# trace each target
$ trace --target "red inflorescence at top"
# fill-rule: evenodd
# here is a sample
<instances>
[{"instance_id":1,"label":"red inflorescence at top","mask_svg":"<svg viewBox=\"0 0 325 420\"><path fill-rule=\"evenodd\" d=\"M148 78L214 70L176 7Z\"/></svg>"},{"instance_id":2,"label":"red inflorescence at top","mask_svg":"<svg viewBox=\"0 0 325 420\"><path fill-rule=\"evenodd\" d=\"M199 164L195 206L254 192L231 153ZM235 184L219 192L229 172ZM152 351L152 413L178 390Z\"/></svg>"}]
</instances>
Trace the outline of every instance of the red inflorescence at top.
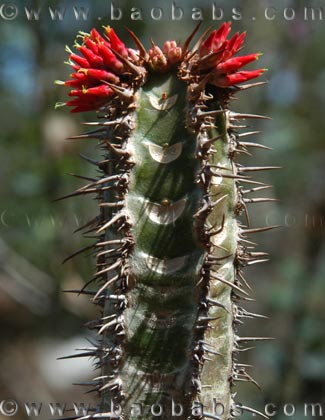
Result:
<instances>
[{"instance_id":1,"label":"red inflorescence at top","mask_svg":"<svg viewBox=\"0 0 325 420\"><path fill-rule=\"evenodd\" d=\"M143 47L137 50L126 47L112 28L106 26L104 36L100 35L96 29L92 29L90 34L80 33L82 41L81 45L76 42L75 47L81 55L73 53L69 48L69 63L73 69L69 80L62 82L57 82L71 88L69 95L74 98L61 105L73 106L72 112L78 112L96 110L108 103L115 95L117 87L127 88L131 79L125 76L130 75L130 65L150 71L165 73L180 65L185 65L189 70L205 79L207 83L223 88L239 84L260 76L266 69L246 71L241 70L244 66L258 59L260 53L234 57L240 50L244 43L246 33L236 33L231 38L227 39L231 29L231 22L226 22L217 30L212 31L209 36L202 40L195 51L186 51L186 47L182 49L175 41L166 41L161 49L152 42L152 47L146 52Z\"/></svg>"}]
</instances>

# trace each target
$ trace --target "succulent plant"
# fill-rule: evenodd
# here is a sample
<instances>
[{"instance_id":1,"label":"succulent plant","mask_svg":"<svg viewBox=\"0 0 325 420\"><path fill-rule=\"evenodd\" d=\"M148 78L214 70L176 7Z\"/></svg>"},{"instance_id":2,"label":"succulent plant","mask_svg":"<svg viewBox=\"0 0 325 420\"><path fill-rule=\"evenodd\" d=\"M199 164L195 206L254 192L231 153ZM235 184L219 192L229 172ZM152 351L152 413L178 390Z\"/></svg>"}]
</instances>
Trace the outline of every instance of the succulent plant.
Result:
<instances>
[{"instance_id":1,"label":"succulent plant","mask_svg":"<svg viewBox=\"0 0 325 420\"><path fill-rule=\"evenodd\" d=\"M88 247L96 252L96 273L79 293L90 295L92 302L101 307L101 317L88 323L89 328L98 331L98 343L71 357L93 357L100 372L89 385L100 394L100 408L90 414L90 418L125 419L169 419L176 415L179 419L228 419L238 416L238 410L256 410L235 404L233 387L237 380L256 383L236 357L245 342L258 338L238 337L237 326L246 318L259 317L240 306L239 301L248 297L250 288L244 277L243 267L265 261L267 254L254 251L247 235L272 228L250 228L246 203L273 200L265 198L248 198L250 194L270 187L251 178L248 174L276 167L245 167L236 162L236 157L254 147L268 148L257 143L247 141L247 137L257 132L241 132L241 120L267 117L237 113L229 109L230 102L236 93L264 83L241 84L262 75L265 69L241 70L244 66L256 60L260 54L237 55L244 43L245 33L237 33L229 39L232 24L224 22L218 30L206 31L190 49L197 27L182 46L174 41L166 41L161 49L153 42L148 52L132 31L128 31L137 49L127 48L111 27L106 27L103 36L94 29L89 33L79 33L80 44L74 44L79 54L67 49L73 72L68 81L58 83L69 87L72 99L62 105L71 106L73 112L96 111L99 120L87 123L91 131L72 138L97 140L103 152L102 160L93 162L101 174L68 196L95 194L98 201L99 215L82 227L86 233L95 235L95 242ZM242 213L247 215L247 227L240 222Z\"/></svg>"}]
</instances>

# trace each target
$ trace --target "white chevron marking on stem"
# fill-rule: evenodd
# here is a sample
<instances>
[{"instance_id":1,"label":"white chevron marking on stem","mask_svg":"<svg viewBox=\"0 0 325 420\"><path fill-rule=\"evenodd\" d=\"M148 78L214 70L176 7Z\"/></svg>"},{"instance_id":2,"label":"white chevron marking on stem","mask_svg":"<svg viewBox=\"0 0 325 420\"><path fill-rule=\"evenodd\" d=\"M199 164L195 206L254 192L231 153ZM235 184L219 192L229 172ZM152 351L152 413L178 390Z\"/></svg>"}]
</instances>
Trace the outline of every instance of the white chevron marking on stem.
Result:
<instances>
[{"instance_id":1,"label":"white chevron marking on stem","mask_svg":"<svg viewBox=\"0 0 325 420\"><path fill-rule=\"evenodd\" d=\"M166 225L170 224L174 222L181 216L184 211L187 201L187 197L184 198L177 201L178 202L171 203L167 200L163 200L162 204L157 203L153 203L149 201L146 202L145 207L145 211L147 215L151 221L160 225Z\"/></svg>"},{"instance_id":2,"label":"white chevron marking on stem","mask_svg":"<svg viewBox=\"0 0 325 420\"><path fill-rule=\"evenodd\" d=\"M163 164L167 164L177 159L181 154L183 146L182 142L179 142L174 144L170 146L167 144L163 146L160 146L145 140L144 144L148 147L151 157L156 161Z\"/></svg>"},{"instance_id":3,"label":"white chevron marking on stem","mask_svg":"<svg viewBox=\"0 0 325 420\"><path fill-rule=\"evenodd\" d=\"M164 110L168 110L172 108L176 103L178 98L178 94L177 94L170 96L166 96L166 98L159 98L156 96L151 94L147 94L150 103L153 108L163 111Z\"/></svg>"},{"instance_id":4,"label":"white chevron marking on stem","mask_svg":"<svg viewBox=\"0 0 325 420\"><path fill-rule=\"evenodd\" d=\"M164 275L172 273L177 271L183 268L187 261L188 257L187 255L170 259L159 259L148 254L143 253L147 267L151 270Z\"/></svg>"}]
</instances>

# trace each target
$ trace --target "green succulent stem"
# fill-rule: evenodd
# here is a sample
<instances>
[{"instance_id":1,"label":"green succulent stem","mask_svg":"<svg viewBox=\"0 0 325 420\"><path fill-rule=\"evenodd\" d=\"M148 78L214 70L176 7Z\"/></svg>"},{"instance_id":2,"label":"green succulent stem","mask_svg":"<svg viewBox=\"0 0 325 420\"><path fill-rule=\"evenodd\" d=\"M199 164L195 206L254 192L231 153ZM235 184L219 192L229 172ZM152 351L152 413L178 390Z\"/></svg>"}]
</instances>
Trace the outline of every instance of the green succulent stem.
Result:
<instances>
[{"instance_id":1,"label":"green succulent stem","mask_svg":"<svg viewBox=\"0 0 325 420\"><path fill-rule=\"evenodd\" d=\"M233 353L235 349L233 322L234 306L231 287L218 279L224 279L232 285L235 280L235 261L238 233L236 209L238 203L236 180L230 176L237 174L232 157L227 114L218 98L204 102L208 110L221 110L217 116L204 118L197 129L197 101L189 101L189 86L173 73L165 76L153 74L137 93L135 99L135 111L132 115L132 129L127 147L131 152L135 164L129 174L125 211L131 223L134 246L128 261L130 273L128 288L128 305L123 314L123 322L126 327L123 343L123 358L118 369L118 377L123 385L122 413L129 419L140 418L146 420L155 418L150 408L158 404L163 408L162 420L171 417L172 404L180 404L184 412L180 419L197 418L195 410L203 403L203 410L210 410L215 400L224 408L224 419L229 418L233 403L230 390L230 380L233 370ZM204 172L199 158L200 139L213 140L211 145L215 152L205 162L222 175L212 175L209 187L197 181ZM194 216L200 211L205 195L217 203L204 222ZM102 393L102 411L110 410L113 396L109 388ZM201 344L204 340L212 352L202 366ZM103 343L107 348L116 345L109 329L104 335ZM114 305L107 303L102 317L109 320L115 313ZM108 363L103 363L102 375L111 375L115 372ZM202 228L209 234L209 245L202 240ZM209 255L216 258L216 262L209 266L205 262ZM213 274L207 286L203 270ZM201 317L211 317L211 321L202 323ZM110 203L113 199L109 193L106 198ZM210 305L215 300L219 305ZM110 232L106 240L113 236ZM116 233L115 238L123 238Z\"/></svg>"},{"instance_id":2,"label":"green succulent stem","mask_svg":"<svg viewBox=\"0 0 325 420\"><path fill-rule=\"evenodd\" d=\"M190 67L186 63L163 74L149 70L138 75L127 88L110 86L116 91L109 104L99 109L100 121L89 124L95 129L77 138L97 138L103 151L103 160L94 163L101 172L101 177L76 191L75 195L96 193L100 211L98 216L83 227L87 233L95 232L97 239L95 244L97 269L94 276L81 292L92 295L93 302L101 306L101 318L88 323L89 328L95 329L101 337L98 344L81 355L94 357L100 373L92 384L100 395L100 407L94 418L125 420L169 420L175 416L180 420L232 419L238 415L233 389L236 380L256 383L236 359L242 340L235 331L242 319L257 316L240 307L238 301L248 295L249 287L243 277L242 270L247 264L261 262L265 254L251 251L251 246L247 246L246 234L265 229L245 229L240 220L241 214L247 212L246 203L255 201L246 198L241 182L253 182L245 172L268 169L256 167L245 168L236 162L238 152L247 152L247 147L257 147L257 143L241 142L237 122L256 115L238 114L229 110L229 100L240 88L233 86L227 88L208 83L208 76L197 75L194 62ZM98 286L96 291L86 289L94 281ZM250 191L268 187L258 183L259 187Z\"/></svg>"}]
</instances>

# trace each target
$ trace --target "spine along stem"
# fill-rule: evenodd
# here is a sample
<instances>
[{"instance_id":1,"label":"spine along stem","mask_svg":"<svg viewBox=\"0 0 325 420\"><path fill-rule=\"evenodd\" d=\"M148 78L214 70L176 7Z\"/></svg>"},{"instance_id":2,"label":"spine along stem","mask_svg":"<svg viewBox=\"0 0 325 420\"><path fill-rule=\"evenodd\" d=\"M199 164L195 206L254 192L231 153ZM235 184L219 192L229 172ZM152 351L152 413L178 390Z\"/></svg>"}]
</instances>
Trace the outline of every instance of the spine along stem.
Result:
<instances>
[{"instance_id":1,"label":"spine along stem","mask_svg":"<svg viewBox=\"0 0 325 420\"><path fill-rule=\"evenodd\" d=\"M124 420L160 418L166 420L176 415L180 420L197 419L230 419L236 416L235 387L236 381L247 381L259 386L246 370L247 366L237 362L237 354L245 349L243 343L264 338L238 337L237 326L247 318L262 317L239 306L241 300L249 300L250 287L243 274L243 267L267 260L267 254L254 251L249 235L269 228L251 228L247 208L248 204L274 200L249 195L271 187L251 178L251 173L276 167L244 167L237 162L237 155L250 154L251 148L268 148L246 139L257 132L241 132L245 119L267 118L262 116L236 113L229 109L230 100L238 92L264 83L241 84L262 75L265 69L241 70L244 66L256 60L260 54L238 55L246 35L237 33L228 39L231 23L225 23L217 30L204 33L193 47L189 47L197 31L197 27L182 46L173 41L166 41L161 50L154 42L148 52L132 31L128 30L137 48L127 48L112 28L106 27L103 36L94 29L88 34L81 32L75 45L80 55L67 48L73 73L68 81L58 83L69 87L71 100L57 105L72 106L72 112L97 111L98 121L85 123L91 130L70 140L93 139L98 141L103 157L99 162L83 157L98 168L100 176L92 178L73 174L87 183L68 196L95 194L99 208L99 215L78 229L96 238L95 243L73 253L67 260L85 251L95 254L96 268L93 276L80 291L69 292L87 294L93 303L101 307L101 316L86 325L98 333L97 343L68 358L93 357L99 373L89 386L100 395L100 408L86 417ZM247 227L239 222L241 214L247 214ZM263 415L250 407L242 406L246 410ZM214 401L223 409L218 413Z\"/></svg>"}]
</instances>

